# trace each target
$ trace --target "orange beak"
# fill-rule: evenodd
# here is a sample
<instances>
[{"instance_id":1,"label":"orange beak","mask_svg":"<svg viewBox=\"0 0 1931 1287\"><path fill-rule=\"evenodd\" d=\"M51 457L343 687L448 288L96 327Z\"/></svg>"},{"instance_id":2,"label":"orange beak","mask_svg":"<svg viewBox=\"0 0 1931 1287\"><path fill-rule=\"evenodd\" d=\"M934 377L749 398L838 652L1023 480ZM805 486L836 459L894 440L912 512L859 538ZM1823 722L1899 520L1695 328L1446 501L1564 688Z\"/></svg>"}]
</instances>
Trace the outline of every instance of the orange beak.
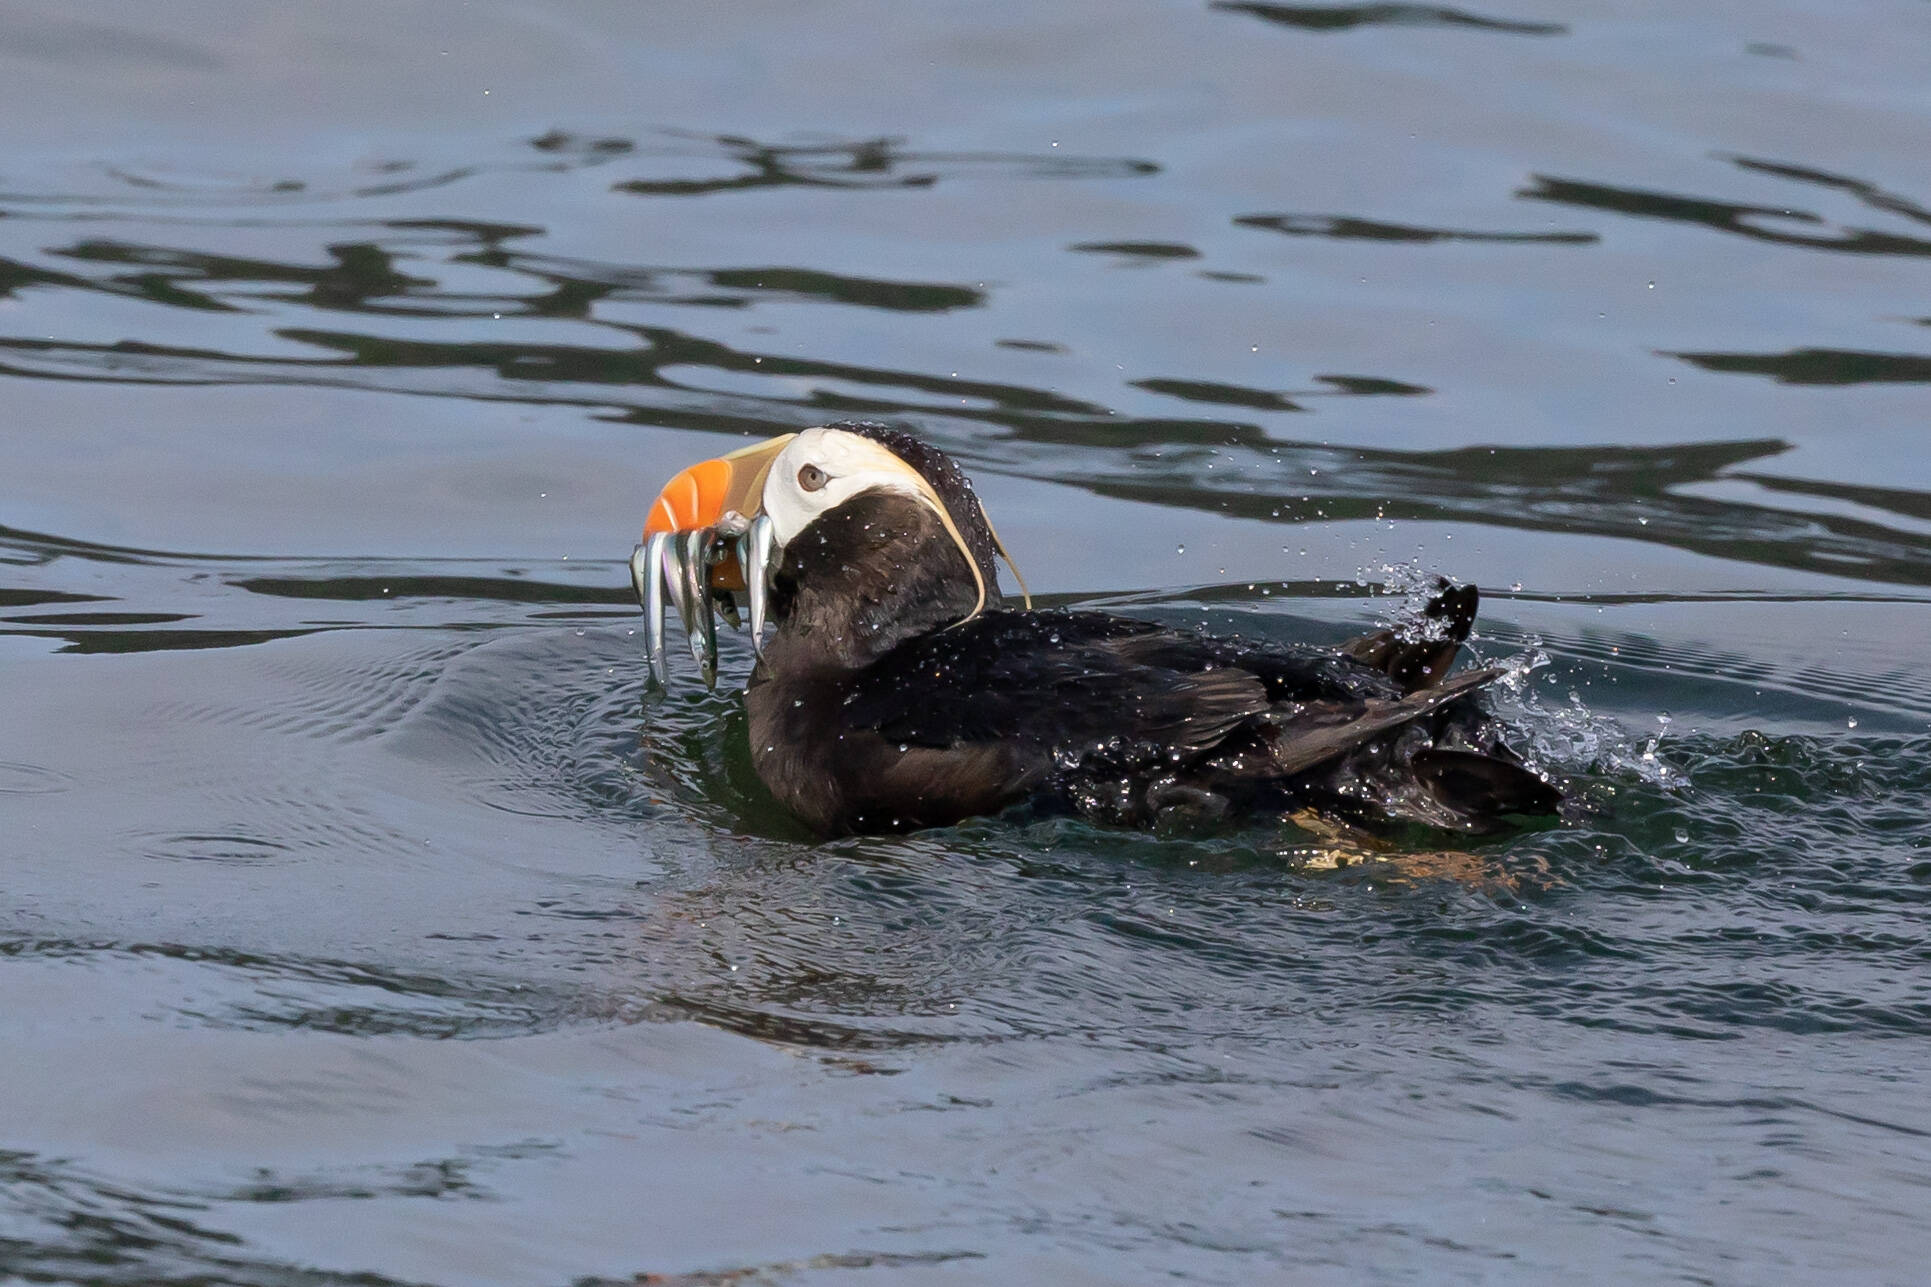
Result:
<instances>
[{"instance_id":1,"label":"orange beak","mask_svg":"<svg viewBox=\"0 0 1931 1287\"><path fill-rule=\"evenodd\" d=\"M786 434L693 466L679 473L666 485L650 509L644 529L645 540L656 533L678 533L747 522L761 513L764 482L774 459L796 434ZM712 566L709 578L712 588L737 591L745 590L743 571L734 555Z\"/></svg>"}]
</instances>

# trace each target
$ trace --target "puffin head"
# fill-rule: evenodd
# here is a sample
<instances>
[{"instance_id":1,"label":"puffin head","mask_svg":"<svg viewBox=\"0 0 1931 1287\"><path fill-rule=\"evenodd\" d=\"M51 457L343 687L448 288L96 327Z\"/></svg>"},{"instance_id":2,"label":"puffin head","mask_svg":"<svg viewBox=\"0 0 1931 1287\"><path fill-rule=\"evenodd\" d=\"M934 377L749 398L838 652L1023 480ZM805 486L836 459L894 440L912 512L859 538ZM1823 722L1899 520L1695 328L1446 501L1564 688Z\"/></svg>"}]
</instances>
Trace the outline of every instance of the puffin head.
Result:
<instances>
[{"instance_id":1,"label":"puffin head","mask_svg":"<svg viewBox=\"0 0 1931 1287\"><path fill-rule=\"evenodd\" d=\"M999 601L996 560L1007 555L964 472L946 454L903 431L869 423L845 422L786 434L692 466L672 478L652 505L632 565L633 582L645 611L652 680L667 682L662 625L666 600L679 610L707 685L715 679L714 607L736 625L738 595L748 600L754 645L764 657L764 619L775 610L781 630L791 615L813 615L827 631L845 637L839 616L850 614L851 637L881 638L963 622Z\"/></svg>"}]
</instances>

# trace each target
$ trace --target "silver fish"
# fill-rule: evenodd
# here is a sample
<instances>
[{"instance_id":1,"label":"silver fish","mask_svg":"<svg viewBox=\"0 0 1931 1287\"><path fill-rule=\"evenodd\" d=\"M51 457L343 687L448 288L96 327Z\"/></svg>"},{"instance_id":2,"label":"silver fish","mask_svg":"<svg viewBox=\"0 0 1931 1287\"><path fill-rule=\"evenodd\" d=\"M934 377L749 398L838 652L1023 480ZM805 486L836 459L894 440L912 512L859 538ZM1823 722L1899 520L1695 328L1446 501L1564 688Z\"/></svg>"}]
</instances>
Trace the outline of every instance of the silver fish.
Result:
<instances>
[{"instance_id":1,"label":"silver fish","mask_svg":"<svg viewBox=\"0 0 1931 1287\"><path fill-rule=\"evenodd\" d=\"M665 646L665 590L669 577L666 565L671 539L669 533L659 533L651 536L634 550L630 562L633 587L645 616L649 686L660 691L668 688L669 666Z\"/></svg>"},{"instance_id":2,"label":"silver fish","mask_svg":"<svg viewBox=\"0 0 1931 1287\"><path fill-rule=\"evenodd\" d=\"M712 529L698 529L680 534L675 547L680 583L676 601L686 631L689 648L707 688L715 687L717 654L716 625L707 584L710 547L716 537Z\"/></svg>"},{"instance_id":3,"label":"silver fish","mask_svg":"<svg viewBox=\"0 0 1931 1287\"><path fill-rule=\"evenodd\" d=\"M777 546L773 520L767 515L758 515L750 524L740 543L739 558L747 589L750 630L754 649L759 659L763 658L763 633L769 610L770 579L773 572Z\"/></svg>"}]
</instances>

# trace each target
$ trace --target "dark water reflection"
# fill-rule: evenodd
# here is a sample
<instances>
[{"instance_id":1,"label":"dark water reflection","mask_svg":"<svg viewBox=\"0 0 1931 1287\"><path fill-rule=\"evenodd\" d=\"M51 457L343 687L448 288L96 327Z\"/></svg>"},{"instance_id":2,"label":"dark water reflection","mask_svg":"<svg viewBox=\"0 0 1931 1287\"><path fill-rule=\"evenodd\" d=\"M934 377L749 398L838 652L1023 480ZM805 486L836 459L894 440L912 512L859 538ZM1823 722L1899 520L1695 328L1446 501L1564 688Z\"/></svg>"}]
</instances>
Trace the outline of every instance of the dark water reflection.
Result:
<instances>
[{"instance_id":1,"label":"dark water reflection","mask_svg":"<svg viewBox=\"0 0 1931 1287\"><path fill-rule=\"evenodd\" d=\"M1804 248L1879 255L1922 255L1931 252L1931 240L1880 230L1847 226L1823 235L1776 228L1774 220L1820 227L1829 222L1818 213L1790 207L1742 205L1684 195L1618 188L1608 185L1536 175L1531 185L1516 194L1521 198L1650 218L1686 222L1745 237ZM1931 210L1917 202L1886 191L1871 183L1806 167L1744 157L1727 158L1742 170L1843 191L1871 208L1920 224L1931 224Z\"/></svg>"},{"instance_id":2,"label":"dark water reflection","mask_svg":"<svg viewBox=\"0 0 1931 1287\"><path fill-rule=\"evenodd\" d=\"M909 150L900 138L884 138L799 144L769 144L746 138L722 136L711 139L692 137L695 148L651 149L657 156L682 160L700 151L717 151L743 171L718 179L667 178L623 180L613 190L641 196L698 196L760 188L798 186L844 189L927 188L945 179L992 174L1031 178L1112 178L1156 174L1160 168L1151 161L989 153L950 153ZM630 153L635 149L628 139L597 140L593 148L609 153ZM560 151L562 136L554 132L534 141L535 146Z\"/></svg>"},{"instance_id":3,"label":"dark water reflection","mask_svg":"<svg viewBox=\"0 0 1931 1287\"><path fill-rule=\"evenodd\" d=\"M1250 14L1276 24L1317 32L1345 31L1364 26L1381 25L1436 26L1529 35L1561 35L1569 30L1562 24L1499 19L1448 7L1407 3L1373 3L1334 5L1311 5L1215 0L1214 9Z\"/></svg>"},{"instance_id":4,"label":"dark water reflection","mask_svg":"<svg viewBox=\"0 0 1931 1287\"><path fill-rule=\"evenodd\" d=\"M1355 217L1282 214L1255 214L1236 217L1234 222L1240 226L1266 229L1296 236L1314 236L1404 243L1462 242L1479 243L1533 243L1567 245L1587 245L1600 240L1593 232L1499 232L1456 230L1410 226Z\"/></svg>"},{"instance_id":5,"label":"dark water reflection","mask_svg":"<svg viewBox=\"0 0 1931 1287\"><path fill-rule=\"evenodd\" d=\"M592 264L518 252L504 244L540 232L446 221L397 227L392 242L331 243L321 249L331 265L318 268L95 240L54 249L55 259L109 267L93 278L14 265L12 286L105 291L172 308L260 315L266 302L320 317L350 314L452 323L523 318L590 322L604 342L593 345L421 338L304 326L276 326L262 336L266 348L285 341L314 356L273 355L133 340L96 344L21 336L0 340L1 372L120 383L327 385L594 408L646 426L732 431L856 416L919 420L936 439L982 469L1043 478L1116 496L1291 522L1369 516L1548 526L1667 545L1735 560L1923 585L1931 574L1925 533L1885 525L1886 503L1856 517L1698 496L1687 489L1736 474L1737 466L1783 454L1792 444L1774 439L1630 448L1617 445L1386 451L1291 438L1270 422L1133 416L1108 403L1039 387L840 362L732 346L698 332L599 318L601 304L745 310L767 303L846 306L900 313L941 313L985 305L986 291L962 285L882 280L793 267L682 269ZM1707 371L1763 373L1797 384L1924 381L1929 358L1807 349L1777 355L1670 353ZM1305 411L1320 396L1431 395L1435 390L1391 377L1313 374L1322 388L1276 391L1206 380L1145 376L1130 386L1190 404L1268 413ZM485 294L445 290L436 277L399 270L428 256L491 270L499 285ZM1793 479L1776 489L1779 497L1826 493ZM1512 236L1429 232L1424 237L1509 241ZM1270 481L1284 476L1311 480L1284 497ZM1275 227L1283 217L1248 216L1236 222Z\"/></svg>"},{"instance_id":6,"label":"dark water reflection","mask_svg":"<svg viewBox=\"0 0 1931 1287\"><path fill-rule=\"evenodd\" d=\"M1870 383L1931 383L1931 354L1901 354L1806 348L1777 353L1679 353L1674 355L1705 370L1729 373L1767 375L1784 384L1839 385Z\"/></svg>"},{"instance_id":7,"label":"dark water reflection","mask_svg":"<svg viewBox=\"0 0 1931 1287\"><path fill-rule=\"evenodd\" d=\"M82 20L38 3L1 19L0 442L0 1276L57 1283L486 1283L1522 1281L1586 1277L1912 1282L1931 1152L1924 1102L1931 818L1931 467L1922 451L1927 224L1915 2L1845 16L1811 0L1650 16L1395 4L1045 5L881 22L873 11L471 6L256 12L198 0L176 16L112 5ZM1504 698L1534 759L1576 779L1582 815L1481 845L1361 851L1291 829L1139 836L1020 816L905 837L811 845L755 781L730 685L646 704L623 556L662 477L737 440L854 414L909 423L967 462L1040 596L1278 639L1339 640L1388 610L1420 565L1483 584L1482 656L1533 659ZM737 635L723 640L726 681L750 665Z\"/></svg>"}]
</instances>

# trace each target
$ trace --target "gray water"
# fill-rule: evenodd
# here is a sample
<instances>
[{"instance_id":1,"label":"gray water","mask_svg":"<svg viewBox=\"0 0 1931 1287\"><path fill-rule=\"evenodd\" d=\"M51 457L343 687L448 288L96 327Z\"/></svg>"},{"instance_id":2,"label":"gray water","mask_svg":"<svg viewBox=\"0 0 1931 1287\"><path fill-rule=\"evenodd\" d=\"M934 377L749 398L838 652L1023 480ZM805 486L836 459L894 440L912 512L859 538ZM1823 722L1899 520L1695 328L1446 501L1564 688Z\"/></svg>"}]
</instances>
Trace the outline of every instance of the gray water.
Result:
<instances>
[{"instance_id":1,"label":"gray water","mask_svg":"<svg viewBox=\"0 0 1931 1287\"><path fill-rule=\"evenodd\" d=\"M1921 1281L1931 1183L1931 992L1923 922L1931 884L1931 332L1931 9L1920 0L1482 0L1478 9L1405 3L657 4L14 0L0 15L0 1282L134 1284L1344 1283ZM1048 598L1284 640L1344 638L1436 570L1484 587L1481 655L1520 667L1507 702L1539 762L1574 779L1592 814L1464 849L1342 853L1264 828L1167 838L995 819L908 837L810 844L749 773L732 687L749 656L727 637L723 684L648 707L624 563L650 497L672 470L749 438L854 415L913 426L965 462L1034 588Z\"/></svg>"}]
</instances>

